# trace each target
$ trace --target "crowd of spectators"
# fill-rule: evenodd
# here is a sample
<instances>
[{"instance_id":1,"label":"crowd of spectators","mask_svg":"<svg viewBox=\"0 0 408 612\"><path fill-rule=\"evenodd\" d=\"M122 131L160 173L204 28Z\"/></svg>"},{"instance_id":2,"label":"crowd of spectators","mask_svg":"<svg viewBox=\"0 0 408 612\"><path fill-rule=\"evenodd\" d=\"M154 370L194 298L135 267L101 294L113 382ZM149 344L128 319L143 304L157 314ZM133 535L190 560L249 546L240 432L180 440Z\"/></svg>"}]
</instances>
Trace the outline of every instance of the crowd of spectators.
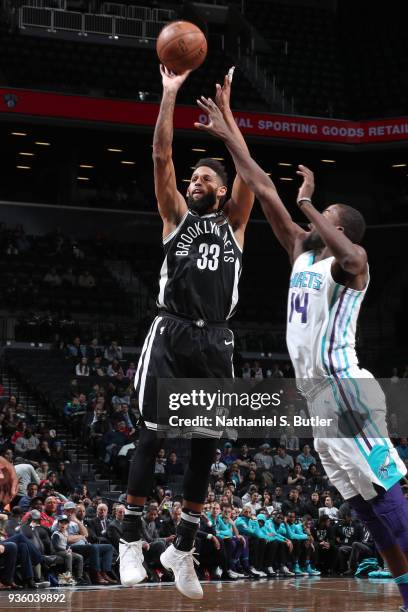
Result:
<instances>
[{"instance_id":1,"label":"crowd of spectators","mask_svg":"<svg viewBox=\"0 0 408 612\"><path fill-rule=\"evenodd\" d=\"M226 441L217 449L211 469L210 483L195 545L199 556L200 564L197 570L201 579L265 579L277 576L354 575L363 558L375 559L378 568L382 564L370 535L353 515L347 503L339 495L326 476L308 439L288 447L285 440L266 439L239 444ZM118 545L121 536L125 494L116 502L89 494L86 484L81 484L72 477L70 463L65 460L63 447L53 431L36 421L14 395L3 399L0 415L2 432L2 455L15 464L19 480L18 496L0 513L0 589L21 588L45 588L51 585L95 584L105 585L118 583ZM135 362L124 362L121 348L115 340L101 348L96 340L87 345L78 336L64 349L73 371L78 367L92 368L96 358L98 367L92 371L98 379L86 394L80 390L82 383L88 384L93 375L83 372L74 379L72 398L65 407L66 418L109 469L113 467L125 474L137 443L137 404L132 397L131 386L135 371ZM183 478L184 462L168 442L157 453L155 465L155 487L147 502L143 519L144 556L149 582L172 579L160 563L160 555L174 539L181 515L182 492L172 490L172 483ZM397 447L402 458L408 462L408 440L402 438ZM408 481L400 483L407 490Z\"/></svg>"},{"instance_id":2,"label":"crowd of spectators","mask_svg":"<svg viewBox=\"0 0 408 612\"><path fill-rule=\"evenodd\" d=\"M201 579L227 580L326 575L354 575L361 561L378 557L371 535L353 516L347 503L342 500L319 466L318 461L307 442L300 453L287 452L284 446L274 447L266 442L255 448L246 444L235 448L227 441L216 453L211 470L211 479L195 543L200 563L197 570ZM18 496L0 513L0 589L21 588L45 588L51 585L117 584L118 580L118 547L122 532L125 494L109 506L98 496L91 497L85 485L72 485L64 475L66 464L60 465L57 472L48 472L48 463L42 462L36 471L32 465L17 463L16 468L20 481ZM181 519L181 495L176 495L164 484L175 475L182 475L184 468L175 451L161 448L156 457L156 486L147 502L143 519L144 560L149 582L172 580L160 563L160 555L175 539L177 527ZM2 453L13 461L11 450ZM406 439L401 446L408 447Z\"/></svg>"}]
</instances>

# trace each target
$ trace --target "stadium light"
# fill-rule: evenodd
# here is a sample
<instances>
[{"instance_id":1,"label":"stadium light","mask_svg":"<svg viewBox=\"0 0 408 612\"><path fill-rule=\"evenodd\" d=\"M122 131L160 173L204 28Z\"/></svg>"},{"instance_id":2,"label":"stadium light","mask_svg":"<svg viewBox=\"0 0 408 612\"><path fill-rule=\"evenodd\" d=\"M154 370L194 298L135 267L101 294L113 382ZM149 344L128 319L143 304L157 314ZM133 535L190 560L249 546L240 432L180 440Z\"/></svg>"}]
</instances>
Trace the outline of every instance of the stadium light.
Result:
<instances>
[{"instance_id":1,"label":"stadium light","mask_svg":"<svg viewBox=\"0 0 408 612\"><path fill-rule=\"evenodd\" d=\"M119 152L117 153L123 152L123 150L118 148L108 148L107 150L110 152Z\"/></svg>"},{"instance_id":2,"label":"stadium light","mask_svg":"<svg viewBox=\"0 0 408 612\"><path fill-rule=\"evenodd\" d=\"M327 159L321 159L321 162L326 163L336 163L335 160Z\"/></svg>"},{"instance_id":3,"label":"stadium light","mask_svg":"<svg viewBox=\"0 0 408 612\"><path fill-rule=\"evenodd\" d=\"M280 162L277 164L280 166L291 167L292 165L292 163Z\"/></svg>"},{"instance_id":4,"label":"stadium light","mask_svg":"<svg viewBox=\"0 0 408 612\"><path fill-rule=\"evenodd\" d=\"M12 132L11 135L18 136L27 136L27 133L21 132Z\"/></svg>"},{"instance_id":5,"label":"stadium light","mask_svg":"<svg viewBox=\"0 0 408 612\"><path fill-rule=\"evenodd\" d=\"M399 164L394 164L393 163L392 168L396 168L405 167L408 165L406 163L403 163Z\"/></svg>"},{"instance_id":6,"label":"stadium light","mask_svg":"<svg viewBox=\"0 0 408 612\"><path fill-rule=\"evenodd\" d=\"M121 164L128 165L134 165L137 163L133 161L121 160Z\"/></svg>"}]
</instances>

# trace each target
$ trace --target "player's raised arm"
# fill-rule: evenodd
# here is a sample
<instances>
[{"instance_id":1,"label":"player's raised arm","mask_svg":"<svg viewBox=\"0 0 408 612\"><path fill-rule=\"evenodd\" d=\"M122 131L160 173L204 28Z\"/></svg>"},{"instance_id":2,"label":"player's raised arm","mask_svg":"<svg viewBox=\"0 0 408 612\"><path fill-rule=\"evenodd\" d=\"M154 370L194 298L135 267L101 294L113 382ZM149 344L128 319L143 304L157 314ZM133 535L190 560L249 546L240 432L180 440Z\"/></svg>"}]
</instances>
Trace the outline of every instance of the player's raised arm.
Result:
<instances>
[{"instance_id":1,"label":"player's raised arm","mask_svg":"<svg viewBox=\"0 0 408 612\"><path fill-rule=\"evenodd\" d=\"M236 175L232 189L231 197L225 205L224 210L230 224L238 240L243 244L245 227L246 227L254 202L255 197L253 193L239 174ZM250 156L248 148L243 136L234 119L230 105L231 87L234 70L233 66L225 76L223 85L216 83L216 94L215 101L222 113L227 125L238 141Z\"/></svg>"},{"instance_id":2,"label":"player's raised arm","mask_svg":"<svg viewBox=\"0 0 408 612\"><path fill-rule=\"evenodd\" d=\"M217 105L210 99L203 99L197 103L209 115L209 122L207 126L200 123L195 123L195 127L208 132L224 141L233 158L237 172L250 190L254 193L260 202L266 217L279 241L287 251L291 259L294 259L296 242L308 234L294 222L281 200L274 184L270 178L251 157L247 148L242 146L235 133L230 129Z\"/></svg>"},{"instance_id":3,"label":"player's raised arm","mask_svg":"<svg viewBox=\"0 0 408 612\"><path fill-rule=\"evenodd\" d=\"M173 118L177 92L187 77L190 71L180 75L174 74L161 65L160 69L163 83L163 93L158 117L156 122L153 141L153 152L154 172L155 192L158 204L159 212L163 221L163 237L167 236L176 227L187 210L187 205L184 198L177 189L177 185L172 155L173 129Z\"/></svg>"},{"instance_id":4,"label":"player's raised arm","mask_svg":"<svg viewBox=\"0 0 408 612\"><path fill-rule=\"evenodd\" d=\"M303 177L303 182L299 190L297 201L299 207L311 223L324 243L329 249L331 253L335 258L335 265L332 271L334 278L341 280L342 272L351 277L361 276L364 284L367 273L367 256L365 250L359 245L354 243L347 237L339 224L331 222L327 216L337 214L336 205L330 207L321 213L313 206L311 198L314 190L314 176L312 171L303 165L299 165L299 169L296 173Z\"/></svg>"}]
</instances>

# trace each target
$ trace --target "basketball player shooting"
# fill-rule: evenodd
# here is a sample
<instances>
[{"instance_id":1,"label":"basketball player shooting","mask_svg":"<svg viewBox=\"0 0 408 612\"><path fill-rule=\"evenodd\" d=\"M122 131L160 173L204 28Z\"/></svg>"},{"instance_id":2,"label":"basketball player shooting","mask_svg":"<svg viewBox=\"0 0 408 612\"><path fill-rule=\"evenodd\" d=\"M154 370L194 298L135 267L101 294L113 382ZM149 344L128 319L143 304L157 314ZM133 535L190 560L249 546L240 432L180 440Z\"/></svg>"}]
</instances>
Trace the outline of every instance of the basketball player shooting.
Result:
<instances>
[{"instance_id":1,"label":"basketball player shooting","mask_svg":"<svg viewBox=\"0 0 408 612\"><path fill-rule=\"evenodd\" d=\"M122 539L120 543L120 576L123 585L132 586L142 581L146 576L143 560L143 544L141 538L141 518L145 502L152 489L155 458L162 441L158 437L156 385L158 378L233 378L233 333L229 330L227 321L234 313L238 298L238 283L241 271L245 228L254 202L254 196L239 175L235 178L230 199L224 204L227 192L227 177L223 165L212 159L200 159L194 168L185 198L178 190L172 157L173 117L177 93L189 73L176 75L161 66L163 93L153 141L154 180L159 212L163 222L163 244L165 256L161 270L157 303L159 311L150 328L144 344L135 377L135 387L142 419L139 441L130 468ZM191 440L191 454L184 478L182 513L175 540L161 555L162 566L174 572L176 588L183 594L193 599L203 598L203 592L194 569L194 541L208 487L211 464L214 458L216 438L196 438ZM232 76L231 70L222 87L218 85L216 96L222 116L242 148L246 149L245 142L233 119L229 102Z\"/></svg>"},{"instance_id":2,"label":"basketball player shooting","mask_svg":"<svg viewBox=\"0 0 408 612\"><path fill-rule=\"evenodd\" d=\"M362 240L365 229L364 218L355 208L341 204L330 205L321 213L313 206L314 176L308 168L300 165L297 174L303 178L296 203L310 223L308 232L295 223L279 197L275 185L236 138L213 101L202 97L197 103L209 116L209 125L195 124L197 128L222 139L233 157L237 172L260 201L266 217L279 241L288 253L292 266L288 303L287 344L299 388L307 399L310 415L319 415L331 405L343 423L349 425L350 433L341 437L315 438L315 446L327 475L371 533L399 588L404 604L400 611L408 612L408 502L403 496L399 483L406 469L386 433L385 417L386 411L385 398L380 386L369 372L359 367L355 346L355 336L358 314L369 283L369 272L366 252L358 243Z\"/></svg>"}]
</instances>

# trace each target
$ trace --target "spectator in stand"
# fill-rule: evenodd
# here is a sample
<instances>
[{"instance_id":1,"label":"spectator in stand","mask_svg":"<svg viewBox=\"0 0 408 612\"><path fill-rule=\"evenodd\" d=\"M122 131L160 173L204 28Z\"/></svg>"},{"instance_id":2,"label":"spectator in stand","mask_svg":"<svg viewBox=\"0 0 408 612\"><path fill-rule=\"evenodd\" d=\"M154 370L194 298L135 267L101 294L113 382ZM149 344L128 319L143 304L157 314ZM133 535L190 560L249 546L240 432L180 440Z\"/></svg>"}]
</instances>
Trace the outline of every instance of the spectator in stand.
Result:
<instances>
[{"instance_id":1,"label":"spectator in stand","mask_svg":"<svg viewBox=\"0 0 408 612\"><path fill-rule=\"evenodd\" d=\"M360 542L357 538L352 544L352 548L349 559L348 564L349 569L345 572L344 576L353 576L355 573L360 562L367 558L372 558L377 556L376 546L369 530L364 526L362 526L363 533Z\"/></svg>"},{"instance_id":2,"label":"spectator in stand","mask_svg":"<svg viewBox=\"0 0 408 612\"><path fill-rule=\"evenodd\" d=\"M324 484L328 479L326 475L319 471L316 465L312 464L309 468L306 474L306 485L311 488L315 490L322 490Z\"/></svg>"},{"instance_id":3,"label":"spectator in stand","mask_svg":"<svg viewBox=\"0 0 408 612\"><path fill-rule=\"evenodd\" d=\"M324 507L320 507L319 510L319 516L325 515L330 517L332 520L336 520L338 517L338 509L333 505L333 501L331 496L327 495L324 500Z\"/></svg>"},{"instance_id":4,"label":"spectator in stand","mask_svg":"<svg viewBox=\"0 0 408 612\"><path fill-rule=\"evenodd\" d=\"M97 376L102 377L106 376L106 369L102 364L102 359L99 355L93 359L93 360L90 367L90 374L93 376Z\"/></svg>"},{"instance_id":5,"label":"spectator in stand","mask_svg":"<svg viewBox=\"0 0 408 612\"><path fill-rule=\"evenodd\" d=\"M19 532L21 528L22 522L23 511L19 506L15 506L11 511L5 524L4 530L7 537L9 537Z\"/></svg>"},{"instance_id":6,"label":"spectator in stand","mask_svg":"<svg viewBox=\"0 0 408 612\"><path fill-rule=\"evenodd\" d=\"M40 444L38 437L33 433L31 429L26 427L23 435L18 438L15 445L15 450L16 454L20 456L24 456L28 451L36 450Z\"/></svg>"},{"instance_id":7,"label":"spectator in stand","mask_svg":"<svg viewBox=\"0 0 408 612\"><path fill-rule=\"evenodd\" d=\"M59 275L56 270L53 266L50 270L50 271L46 273L43 279L43 283L48 286L54 288L60 287L62 283L61 277Z\"/></svg>"},{"instance_id":8,"label":"spectator in stand","mask_svg":"<svg viewBox=\"0 0 408 612\"><path fill-rule=\"evenodd\" d=\"M54 522L57 509L58 501L55 496L50 496L45 499L44 505L41 497L35 497L31 499L30 506L30 510L23 515L22 520L23 524L30 520L31 516L31 510L37 510L40 514L40 523L43 527L50 528Z\"/></svg>"},{"instance_id":9,"label":"spectator in stand","mask_svg":"<svg viewBox=\"0 0 408 612\"><path fill-rule=\"evenodd\" d=\"M319 492L315 491L311 493L309 503L308 501L305 505L304 510L306 514L311 516L313 520L318 520L319 516L320 500Z\"/></svg>"},{"instance_id":10,"label":"spectator in stand","mask_svg":"<svg viewBox=\"0 0 408 612\"><path fill-rule=\"evenodd\" d=\"M304 513L304 507L302 502L300 498L299 492L295 487L289 491L288 499L282 503L282 511L285 515L290 512L294 513L299 516L302 516Z\"/></svg>"},{"instance_id":11,"label":"spectator in stand","mask_svg":"<svg viewBox=\"0 0 408 612\"><path fill-rule=\"evenodd\" d=\"M260 499L260 495L257 491L253 491L250 496L250 501L244 504L250 508L253 515L256 515L257 512L262 506Z\"/></svg>"},{"instance_id":12,"label":"spectator in stand","mask_svg":"<svg viewBox=\"0 0 408 612\"><path fill-rule=\"evenodd\" d=\"M78 360L87 355L87 351L86 346L81 344L81 341L79 337L75 337L71 345L70 343L67 348L69 356L71 356L77 358Z\"/></svg>"},{"instance_id":13,"label":"spectator in stand","mask_svg":"<svg viewBox=\"0 0 408 612\"><path fill-rule=\"evenodd\" d=\"M253 491L258 491L259 486L259 481L255 470L250 470L246 478L243 482L239 490L239 493L242 498L244 504L250 502L251 495Z\"/></svg>"},{"instance_id":14,"label":"spectator in stand","mask_svg":"<svg viewBox=\"0 0 408 612\"><path fill-rule=\"evenodd\" d=\"M114 360L120 361L123 359L122 348L123 347L118 346L118 345L117 341L112 341L110 345L105 349L104 354L104 359L110 362Z\"/></svg>"},{"instance_id":15,"label":"spectator in stand","mask_svg":"<svg viewBox=\"0 0 408 612\"><path fill-rule=\"evenodd\" d=\"M160 536L166 540L167 545L174 541L177 533L177 528L181 521L182 510L180 505L175 505L172 509L170 515L167 519L163 521L160 527Z\"/></svg>"},{"instance_id":16,"label":"spectator in stand","mask_svg":"<svg viewBox=\"0 0 408 612\"><path fill-rule=\"evenodd\" d=\"M91 289L95 287L96 287L96 282L94 277L92 276L88 270L86 270L78 276L78 286L82 288Z\"/></svg>"},{"instance_id":17,"label":"spectator in stand","mask_svg":"<svg viewBox=\"0 0 408 612\"><path fill-rule=\"evenodd\" d=\"M97 505L96 513L96 517L92 519L88 520L87 525L88 531L91 530L95 536L97 542L101 543L105 543L109 541L107 538L107 530L110 523L111 522L108 516L108 507L105 503L101 503Z\"/></svg>"},{"instance_id":18,"label":"spectator in stand","mask_svg":"<svg viewBox=\"0 0 408 612\"><path fill-rule=\"evenodd\" d=\"M120 505L116 507L115 518L108 524L107 529L107 533L106 535L108 540L112 545L118 553L119 547L119 542L122 537L122 532L123 530L122 525L123 519L125 515L125 505Z\"/></svg>"},{"instance_id":19,"label":"spectator in stand","mask_svg":"<svg viewBox=\"0 0 408 612\"><path fill-rule=\"evenodd\" d=\"M90 362L92 362L98 357L102 359L103 357L103 351L101 347L99 345L98 340L97 338L93 338L91 342L87 347L87 356Z\"/></svg>"},{"instance_id":20,"label":"spectator in stand","mask_svg":"<svg viewBox=\"0 0 408 612\"><path fill-rule=\"evenodd\" d=\"M234 486L234 490L240 487L243 481L243 476L241 472L240 468L237 462L233 463L232 463L228 470L226 475Z\"/></svg>"},{"instance_id":21,"label":"spectator in stand","mask_svg":"<svg viewBox=\"0 0 408 612\"><path fill-rule=\"evenodd\" d=\"M88 532L82 520L77 517L75 503L69 501L64 504L64 513L69 517L68 532L68 543L73 551L89 558L91 580L95 584L117 584L117 581L107 574L112 571L112 562L114 549L111 544L89 544L87 538ZM58 524L56 520L51 528L54 532Z\"/></svg>"},{"instance_id":22,"label":"spectator in stand","mask_svg":"<svg viewBox=\"0 0 408 612\"><path fill-rule=\"evenodd\" d=\"M344 574L346 570L350 570L350 566L349 561L352 549L353 542L361 542L363 538L363 528L361 523L353 520L351 514L349 514L335 527L335 534L336 544L338 548L338 570L340 574Z\"/></svg>"},{"instance_id":23,"label":"spectator in stand","mask_svg":"<svg viewBox=\"0 0 408 612\"><path fill-rule=\"evenodd\" d=\"M317 560L317 566L321 571L323 575L331 575L337 563L337 550L335 542L335 531L331 524L331 519L326 515L321 515L318 520L316 527L312 528L312 534L315 544Z\"/></svg>"},{"instance_id":24,"label":"spectator in stand","mask_svg":"<svg viewBox=\"0 0 408 612\"><path fill-rule=\"evenodd\" d=\"M236 461L239 466L242 470L248 470L250 466L250 462L254 460L253 459L252 455L249 450L249 448L247 444L243 444L240 449L240 452L238 456Z\"/></svg>"},{"instance_id":25,"label":"spectator in stand","mask_svg":"<svg viewBox=\"0 0 408 612\"><path fill-rule=\"evenodd\" d=\"M40 485L40 480L32 465L25 463L23 459L18 459L17 457L15 464L15 469L19 482L19 486L17 496L13 500L13 505L18 505L19 500L22 496L26 495L28 484L34 482Z\"/></svg>"},{"instance_id":26,"label":"spectator in stand","mask_svg":"<svg viewBox=\"0 0 408 612\"><path fill-rule=\"evenodd\" d=\"M229 441L224 444L224 448L221 459L222 463L228 467L233 463L235 462L237 458L236 454L232 452L232 445Z\"/></svg>"},{"instance_id":27,"label":"spectator in stand","mask_svg":"<svg viewBox=\"0 0 408 612\"><path fill-rule=\"evenodd\" d=\"M107 376L112 378L123 377L124 375L123 369L119 362L116 358L114 358L107 368Z\"/></svg>"},{"instance_id":28,"label":"spectator in stand","mask_svg":"<svg viewBox=\"0 0 408 612\"><path fill-rule=\"evenodd\" d=\"M168 536L168 538L161 538L157 526L156 522L158 518L158 513L157 506L153 504L150 504L146 513L142 520L142 538L149 546L147 550L144 553L145 560L149 567L160 567L160 556L166 548L166 545L171 543L174 538L173 536Z\"/></svg>"},{"instance_id":29,"label":"spectator in stand","mask_svg":"<svg viewBox=\"0 0 408 612\"><path fill-rule=\"evenodd\" d=\"M66 286L73 288L72 287L76 286L77 282L77 278L75 274L73 272L73 268L71 267L67 269L67 271L61 276L62 283Z\"/></svg>"},{"instance_id":30,"label":"spectator in stand","mask_svg":"<svg viewBox=\"0 0 408 612\"><path fill-rule=\"evenodd\" d=\"M316 465L316 460L311 454L311 450L309 445L305 443L302 450L303 452L297 456L296 461L298 463L302 466L302 470L306 473L307 471L311 465Z\"/></svg>"},{"instance_id":31,"label":"spectator in stand","mask_svg":"<svg viewBox=\"0 0 408 612\"><path fill-rule=\"evenodd\" d=\"M298 452L300 447L299 444L299 439L295 432L295 429L292 425L287 427L286 432L281 435L280 440L280 446L284 447L288 450L294 452Z\"/></svg>"},{"instance_id":32,"label":"spectator in stand","mask_svg":"<svg viewBox=\"0 0 408 612\"><path fill-rule=\"evenodd\" d=\"M223 476L223 475L227 468L227 465L222 462L221 459L221 454L222 454L220 449L217 449L215 454L215 458L214 462L211 466L210 469L210 473L213 480L217 479Z\"/></svg>"},{"instance_id":33,"label":"spectator in stand","mask_svg":"<svg viewBox=\"0 0 408 612\"><path fill-rule=\"evenodd\" d=\"M136 371L136 367L134 362L130 362L128 368L126 372L126 378L130 380L131 381L133 381Z\"/></svg>"},{"instance_id":34,"label":"spectator in stand","mask_svg":"<svg viewBox=\"0 0 408 612\"><path fill-rule=\"evenodd\" d=\"M397 445L396 449L399 455L403 461L407 461L408 459L408 438L400 438L398 446Z\"/></svg>"},{"instance_id":35,"label":"spectator in stand","mask_svg":"<svg viewBox=\"0 0 408 612\"><path fill-rule=\"evenodd\" d=\"M284 375L280 367L279 363L276 363L276 362L272 364L271 378L283 378Z\"/></svg>"},{"instance_id":36,"label":"spectator in stand","mask_svg":"<svg viewBox=\"0 0 408 612\"><path fill-rule=\"evenodd\" d=\"M303 485L306 480L306 478L302 473L302 466L299 462L294 465L294 468L289 475L287 483L290 485L294 486L295 484L299 484Z\"/></svg>"},{"instance_id":37,"label":"spectator in stand","mask_svg":"<svg viewBox=\"0 0 408 612\"><path fill-rule=\"evenodd\" d=\"M175 451L171 451L168 456L166 463L165 471L168 478L169 477L180 475L183 475L184 472L183 465L178 459Z\"/></svg>"},{"instance_id":38,"label":"spectator in stand","mask_svg":"<svg viewBox=\"0 0 408 612\"><path fill-rule=\"evenodd\" d=\"M262 367L261 367L259 362L257 360L254 364L253 369L253 375L256 380L263 380L264 376L263 377L263 372Z\"/></svg>"},{"instance_id":39,"label":"spectator in stand","mask_svg":"<svg viewBox=\"0 0 408 612\"><path fill-rule=\"evenodd\" d=\"M89 376L90 374L90 369L88 364L88 360L86 357L82 357L80 361L76 366L75 368L75 372L76 376Z\"/></svg>"},{"instance_id":40,"label":"spectator in stand","mask_svg":"<svg viewBox=\"0 0 408 612\"><path fill-rule=\"evenodd\" d=\"M103 436L102 441L104 449L104 460L105 464L110 464L112 460L117 454L119 450L123 445L127 443L128 437L125 432L126 426L125 422L121 420L116 421L114 427L116 428L112 431L109 431Z\"/></svg>"},{"instance_id":41,"label":"spectator in stand","mask_svg":"<svg viewBox=\"0 0 408 612\"><path fill-rule=\"evenodd\" d=\"M281 467L285 469L289 469L289 470L294 468L294 462L292 457L286 453L286 447L280 445L277 450L277 454L273 456L275 466Z\"/></svg>"},{"instance_id":42,"label":"spectator in stand","mask_svg":"<svg viewBox=\"0 0 408 612\"><path fill-rule=\"evenodd\" d=\"M18 421L16 430L13 434L10 439L10 443L15 446L16 441L22 436L23 436L25 432L27 427L27 423L25 421L19 420L21 421Z\"/></svg>"},{"instance_id":43,"label":"spectator in stand","mask_svg":"<svg viewBox=\"0 0 408 612\"><path fill-rule=\"evenodd\" d=\"M268 471L271 469L274 463L274 460L270 453L272 447L267 443L265 443L260 446L260 452L255 454L254 459L258 467L262 468Z\"/></svg>"},{"instance_id":44,"label":"spectator in stand","mask_svg":"<svg viewBox=\"0 0 408 612\"><path fill-rule=\"evenodd\" d=\"M31 500L38 495L38 484L35 482L30 482L27 487L27 493L20 498L18 505L24 512L28 511L30 507Z\"/></svg>"},{"instance_id":45,"label":"spectator in stand","mask_svg":"<svg viewBox=\"0 0 408 612\"><path fill-rule=\"evenodd\" d=\"M53 547L57 557L63 561L64 565L64 573L57 578L60 585L87 585L88 583L83 577L83 568L84 560L81 554L73 552L68 543L68 533L69 520L68 516L63 514L57 517L57 526L51 537Z\"/></svg>"}]
</instances>

